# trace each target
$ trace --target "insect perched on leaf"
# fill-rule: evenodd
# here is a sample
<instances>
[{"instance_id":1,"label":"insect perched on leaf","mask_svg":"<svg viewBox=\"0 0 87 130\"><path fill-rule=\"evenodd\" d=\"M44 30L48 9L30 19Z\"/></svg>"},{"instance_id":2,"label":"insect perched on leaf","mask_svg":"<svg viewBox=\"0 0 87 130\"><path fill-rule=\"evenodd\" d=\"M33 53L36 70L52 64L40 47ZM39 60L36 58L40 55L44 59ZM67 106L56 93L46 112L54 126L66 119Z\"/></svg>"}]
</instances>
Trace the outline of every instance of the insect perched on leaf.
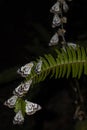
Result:
<instances>
[{"instance_id":1,"label":"insect perched on leaf","mask_svg":"<svg viewBox=\"0 0 87 130\"><path fill-rule=\"evenodd\" d=\"M42 65L42 60L39 60L35 67L35 71L38 75L40 73Z\"/></svg>"},{"instance_id":2,"label":"insect perched on leaf","mask_svg":"<svg viewBox=\"0 0 87 130\"><path fill-rule=\"evenodd\" d=\"M23 77L24 77L28 76L31 72L32 67L34 66L33 62L31 62L23 66L19 69L18 68L17 73L21 75Z\"/></svg>"},{"instance_id":3,"label":"insect perched on leaf","mask_svg":"<svg viewBox=\"0 0 87 130\"><path fill-rule=\"evenodd\" d=\"M57 1L52 7L51 6L50 12L55 13L61 12L60 11L60 2Z\"/></svg>"},{"instance_id":4,"label":"insect perched on leaf","mask_svg":"<svg viewBox=\"0 0 87 130\"><path fill-rule=\"evenodd\" d=\"M24 122L24 118L22 113L20 109L16 114L13 121L13 124L22 124Z\"/></svg>"},{"instance_id":5,"label":"insect perched on leaf","mask_svg":"<svg viewBox=\"0 0 87 130\"><path fill-rule=\"evenodd\" d=\"M52 37L49 43L49 46L57 45L59 41L58 34L59 33L55 33Z\"/></svg>"},{"instance_id":6,"label":"insect perched on leaf","mask_svg":"<svg viewBox=\"0 0 87 130\"><path fill-rule=\"evenodd\" d=\"M17 97L21 97L26 93L27 93L32 83L32 82L31 78L30 80L24 83L22 83L16 88L15 89L13 92L13 94L19 96Z\"/></svg>"},{"instance_id":7,"label":"insect perched on leaf","mask_svg":"<svg viewBox=\"0 0 87 130\"><path fill-rule=\"evenodd\" d=\"M4 105L8 106L9 108L13 108L14 107L16 102L18 98L18 96L14 95L6 101L5 100Z\"/></svg>"},{"instance_id":8,"label":"insect perched on leaf","mask_svg":"<svg viewBox=\"0 0 87 130\"><path fill-rule=\"evenodd\" d=\"M26 104L25 110L26 109L25 111L27 115L31 115L35 113L37 111L41 109L41 106L35 103L33 103L29 101L25 100Z\"/></svg>"},{"instance_id":9,"label":"insect perched on leaf","mask_svg":"<svg viewBox=\"0 0 87 130\"><path fill-rule=\"evenodd\" d=\"M66 2L64 0L63 3L63 11L66 12L70 9L69 8Z\"/></svg>"},{"instance_id":10,"label":"insect perched on leaf","mask_svg":"<svg viewBox=\"0 0 87 130\"><path fill-rule=\"evenodd\" d=\"M52 27L54 28L60 26L61 22L61 20L58 14L54 14L54 15L52 23Z\"/></svg>"}]
</instances>

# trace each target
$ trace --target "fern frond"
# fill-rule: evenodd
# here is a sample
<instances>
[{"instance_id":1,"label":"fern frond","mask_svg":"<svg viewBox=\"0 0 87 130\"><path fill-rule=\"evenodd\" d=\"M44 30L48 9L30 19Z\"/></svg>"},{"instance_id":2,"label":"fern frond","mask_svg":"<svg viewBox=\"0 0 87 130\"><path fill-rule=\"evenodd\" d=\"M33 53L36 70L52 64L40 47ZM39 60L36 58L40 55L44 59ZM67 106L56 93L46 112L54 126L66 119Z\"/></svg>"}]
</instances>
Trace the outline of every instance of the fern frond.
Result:
<instances>
[{"instance_id":1,"label":"fern frond","mask_svg":"<svg viewBox=\"0 0 87 130\"><path fill-rule=\"evenodd\" d=\"M77 76L78 80L80 78L82 73L86 74L87 76L87 49L86 49L82 47L76 47L75 49L71 47L66 47L64 51L64 49L57 50L59 49L55 49L54 54L55 52L56 56L54 56L50 54L46 54L42 57L38 57L42 60L42 66L40 74L37 74L34 70L34 69L32 70L30 75L27 78L26 76L26 80L32 79L33 80L33 84L39 83L40 82L44 80L45 80L45 78L49 75L51 79L52 77L59 78L63 78L65 76L67 79L71 74L72 78L76 78Z\"/></svg>"}]
</instances>

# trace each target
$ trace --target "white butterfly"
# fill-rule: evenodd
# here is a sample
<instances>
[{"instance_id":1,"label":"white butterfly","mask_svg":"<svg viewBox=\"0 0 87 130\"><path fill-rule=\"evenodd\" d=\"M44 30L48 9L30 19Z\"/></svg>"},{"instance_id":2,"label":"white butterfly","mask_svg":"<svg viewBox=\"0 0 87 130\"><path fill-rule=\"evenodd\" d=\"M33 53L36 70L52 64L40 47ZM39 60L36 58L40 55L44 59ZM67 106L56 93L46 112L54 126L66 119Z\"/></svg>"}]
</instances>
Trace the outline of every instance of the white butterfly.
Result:
<instances>
[{"instance_id":1,"label":"white butterfly","mask_svg":"<svg viewBox=\"0 0 87 130\"><path fill-rule=\"evenodd\" d=\"M78 44L73 43L69 43L69 41L67 44L68 46L74 48L72 49L76 49L77 45Z\"/></svg>"},{"instance_id":2,"label":"white butterfly","mask_svg":"<svg viewBox=\"0 0 87 130\"><path fill-rule=\"evenodd\" d=\"M66 12L70 9L69 8L66 2L64 0L63 5L63 11Z\"/></svg>"},{"instance_id":3,"label":"white butterfly","mask_svg":"<svg viewBox=\"0 0 87 130\"><path fill-rule=\"evenodd\" d=\"M19 97L15 95L13 96L6 101L5 101L4 105L8 106L9 108L13 108L14 107L16 102L18 98Z\"/></svg>"},{"instance_id":4,"label":"white butterfly","mask_svg":"<svg viewBox=\"0 0 87 130\"><path fill-rule=\"evenodd\" d=\"M57 45L59 41L58 34L59 33L55 33L52 37L50 41L49 46Z\"/></svg>"},{"instance_id":5,"label":"white butterfly","mask_svg":"<svg viewBox=\"0 0 87 130\"><path fill-rule=\"evenodd\" d=\"M52 23L52 27L54 28L58 26L60 26L61 22L61 20L59 16L57 15L59 14L54 14L53 20Z\"/></svg>"},{"instance_id":6,"label":"white butterfly","mask_svg":"<svg viewBox=\"0 0 87 130\"><path fill-rule=\"evenodd\" d=\"M54 13L58 13L60 10L60 2L57 1L52 7L51 6L50 12Z\"/></svg>"},{"instance_id":7,"label":"white butterfly","mask_svg":"<svg viewBox=\"0 0 87 130\"><path fill-rule=\"evenodd\" d=\"M35 70L37 74L39 74L41 70L42 64L42 60L40 60L36 65Z\"/></svg>"},{"instance_id":8,"label":"white butterfly","mask_svg":"<svg viewBox=\"0 0 87 130\"><path fill-rule=\"evenodd\" d=\"M35 113L37 111L41 109L41 106L35 103L33 103L29 101L25 100L26 104L25 111L27 115L31 115Z\"/></svg>"},{"instance_id":9,"label":"white butterfly","mask_svg":"<svg viewBox=\"0 0 87 130\"><path fill-rule=\"evenodd\" d=\"M74 43L69 43L68 41L67 46L69 47L73 47L71 48L75 49L77 49L75 48L80 46ZM66 52L66 47L64 46L62 47L65 52Z\"/></svg>"},{"instance_id":10,"label":"white butterfly","mask_svg":"<svg viewBox=\"0 0 87 130\"><path fill-rule=\"evenodd\" d=\"M33 62L31 62L23 66L19 69L18 68L17 73L21 75L23 77L24 77L28 76L31 72L32 67L34 66Z\"/></svg>"},{"instance_id":11,"label":"white butterfly","mask_svg":"<svg viewBox=\"0 0 87 130\"><path fill-rule=\"evenodd\" d=\"M16 114L13 121L13 124L22 124L24 122L24 118L22 113L20 109Z\"/></svg>"},{"instance_id":12,"label":"white butterfly","mask_svg":"<svg viewBox=\"0 0 87 130\"><path fill-rule=\"evenodd\" d=\"M30 80L24 83L22 83L16 88L15 89L13 92L13 94L19 96L17 97L21 97L26 93L27 93L32 83L32 82L31 78Z\"/></svg>"}]
</instances>

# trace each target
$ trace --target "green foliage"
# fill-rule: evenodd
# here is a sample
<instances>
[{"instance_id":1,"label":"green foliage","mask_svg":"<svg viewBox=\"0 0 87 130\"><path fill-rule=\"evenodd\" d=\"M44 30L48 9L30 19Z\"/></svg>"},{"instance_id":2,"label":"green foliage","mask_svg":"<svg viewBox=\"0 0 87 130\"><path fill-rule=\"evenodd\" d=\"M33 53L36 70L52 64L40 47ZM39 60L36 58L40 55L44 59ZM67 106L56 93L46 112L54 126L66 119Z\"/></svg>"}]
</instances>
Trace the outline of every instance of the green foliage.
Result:
<instances>
[{"instance_id":1,"label":"green foliage","mask_svg":"<svg viewBox=\"0 0 87 130\"><path fill-rule=\"evenodd\" d=\"M52 77L59 78L63 78L65 76L67 79L70 76L72 76L72 78L77 78L79 79L81 77L82 73L86 75L87 75L87 49L86 49L83 47L81 47L77 46L76 48L70 47L66 47L65 49L61 48L63 49L55 49L53 55L51 54L46 54L42 57L38 57L42 60L42 66L40 74L37 74L34 69L32 69L31 74L26 77L26 80L33 79L33 84L39 83L40 82L44 80L48 76L50 76L51 79ZM36 65L36 60L35 63ZM37 60L39 60L38 58Z\"/></svg>"},{"instance_id":2,"label":"green foliage","mask_svg":"<svg viewBox=\"0 0 87 130\"><path fill-rule=\"evenodd\" d=\"M25 113L25 107L26 103L25 102L22 98L18 98L15 105L15 110L13 110L17 113L20 109L21 110L24 117Z\"/></svg>"},{"instance_id":3,"label":"green foliage","mask_svg":"<svg viewBox=\"0 0 87 130\"><path fill-rule=\"evenodd\" d=\"M79 121L76 123L75 130L87 130L87 120L82 120L84 121Z\"/></svg>"}]
</instances>

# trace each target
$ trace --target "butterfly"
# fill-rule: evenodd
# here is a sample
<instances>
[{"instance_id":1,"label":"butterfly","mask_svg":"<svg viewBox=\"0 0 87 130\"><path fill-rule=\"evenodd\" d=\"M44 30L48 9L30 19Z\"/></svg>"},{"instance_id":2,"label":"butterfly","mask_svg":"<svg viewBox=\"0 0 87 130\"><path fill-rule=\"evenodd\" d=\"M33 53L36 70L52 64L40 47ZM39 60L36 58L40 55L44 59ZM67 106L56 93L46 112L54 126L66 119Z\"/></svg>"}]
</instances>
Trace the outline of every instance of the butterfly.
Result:
<instances>
[{"instance_id":1,"label":"butterfly","mask_svg":"<svg viewBox=\"0 0 87 130\"><path fill-rule=\"evenodd\" d=\"M21 97L26 93L27 93L32 83L32 82L31 78L30 80L24 83L22 83L16 88L15 89L13 92L13 94L19 96L17 97Z\"/></svg>"},{"instance_id":2,"label":"butterfly","mask_svg":"<svg viewBox=\"0 0 87 130\"><path fill-rule=\"evenodd\" d=\"M39 74L41 70L42 64L42 60L41 60L36 64L35 71L38 75Z\"/></svg>"},{"instance_id":3,"label":"butterfly","mask_svg":"<svg viewBox=\"0 0 87 130\"><path fill-rule=\"evenodd\" d=\"M23 114L22 113L20 109L16 114L13 121L13 124L23 124L24 120Z\"/></svg>"},{"instance_id":4,"label":"butterfly","mask_svg":"<svg viewBox=\"0 0 87 130\"><path fill-rule=\"evenodd\" d=\"M74 48L72 49L76 49L77 45L74 43L70 43L68 42L67 44L68 46ZM78 45L78 47L79 47L79 46Z\"/></svg>"},{"instance_id":5,"label":"butterfly","mask_svg":"<svg viewBox=\"0 0 87 130\"><path fill-rule=\"evenodd\" d=\"M58 26L60 26L61 22L61 20L59 16L57 15L59 14L54 14L53 20L52 23L52 27L54 28Z\"/></svg>"},{"instance_id":6,"label":"butterfly","mask_svg":"<svg viewBox=\"0 0 87 130\"><path fill-rule=\"evenodd\" d=\"M69 8L66 2L64 0L63 5L63 11L66 12L70 9Z\"/></svg>"},{"instance_id":7,"label":"butterfly","mask_svg":"<svg viewBox=\"0 0 87 130\"><path fill-rule=\"evenodd\" d=\"M21 75L23 77L24 77L28 76L31 72L32 67L34 66L33 62L31 62L23 66L19 69L18 68L17 73Z\"/></svg>"},{"instance_id":8,"label":"butterfly","mask_svg":"<svg viewBox=\"0 0 87 130\"><path fill-rule=\"evenodd\" d=\"M41 106L35 103L33 103L29 101L25 100L26 104L25 111L27 115L31 115L35 113L37 111L41 109Z\"/></svg>"},{"instance_id":9,"label":"butterfly","mask_svg":"<svg viewBox=\"0 0 87 130\"><path fill-rule=\"evenodd\" d=\"M49 43L49 46L57 45L59 41L58 34L59 33L55 33L52 37Z\"/></svg>"},{"instance_id":10,"label":"butterfly","mask_svg":"<svg viewBox=\"0 0 87 130\"><path fill-rule=\"evenodd\" d=\"M19 97L15 95L13 96L6 101L5 100L4 105L8 106L9 108L13 108L14 107L16 102L18 98Z\"/></svg>"},{"instance_id":11,"label":"butterfly","mask_svg":"<svg viewBox=\"0 0 87 130\"><path fill-rule=\"evenodd\" d=\"M50 12L55 13L61 12L60 11L60 2L57 1L52 7L51 6Z\"/></svg>"}]
</instances>

